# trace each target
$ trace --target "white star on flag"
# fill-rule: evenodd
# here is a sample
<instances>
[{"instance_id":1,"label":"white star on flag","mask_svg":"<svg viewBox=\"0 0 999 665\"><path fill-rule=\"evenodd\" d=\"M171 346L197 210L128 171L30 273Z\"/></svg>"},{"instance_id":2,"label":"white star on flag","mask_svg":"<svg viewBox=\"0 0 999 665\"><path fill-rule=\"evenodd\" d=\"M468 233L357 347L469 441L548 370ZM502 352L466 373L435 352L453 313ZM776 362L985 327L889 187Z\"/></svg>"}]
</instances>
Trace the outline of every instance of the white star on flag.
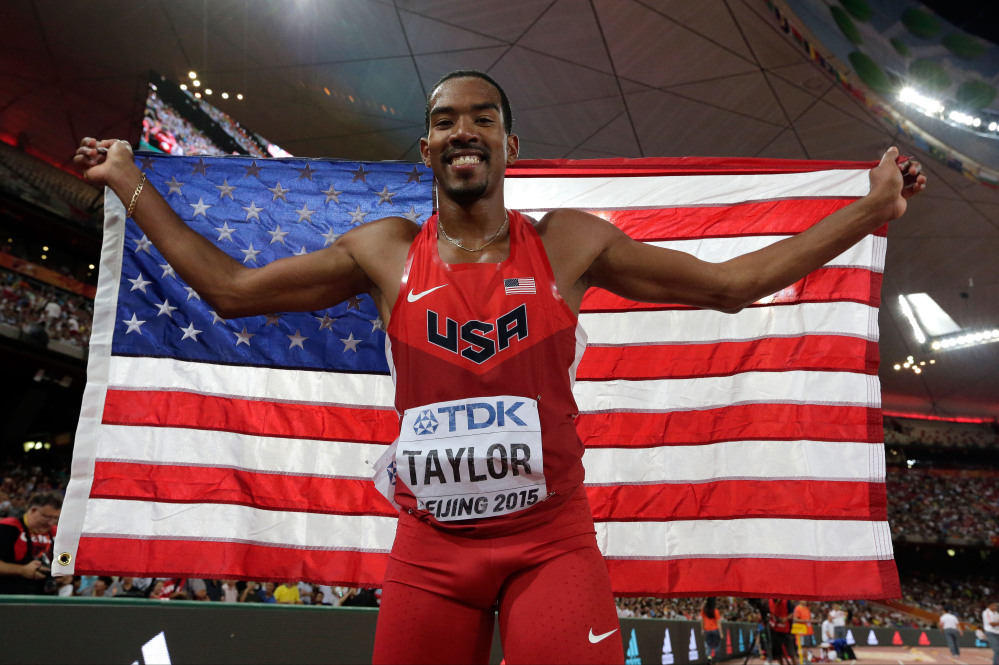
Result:
<instances>
[{"instance_id":1,"label":"white star on flag","mask_svg":"<svg viewBox=\"0 0 999 665\"><path fill-rule=\"evenodd\" d=\"M362 212L359 204L358 203L356 210L352 212L348 212L351 218L351 224L361 224L364 222L364 218L368 213Z\"/></svg>"},{"instance_id":2,"label":"white star on flag","mask_svg":"<svg viewBox=\"0 0 999 665\"><path fill-rule=\"evenodd\" d=\"M165 182L169 188L167 195L175 193L181 196L181 187L185 184L178 181L174 175L170 181Z\"/></svg>"},{"instance_id":3,"label":"white star on flag","mask_svg":"<svg viewBox=\"0 0 999 665\"><path fill-rule=\"evenodd\" d=\"M195 329L193 322L191 322L187 328L182 329L184 334L181 340L190 339L197 341L197 335L202 333L203 331Z\"/></svg>"},{"instance_id":4,"label":"white star on flag","mask_svg":"<svg viewBox=\"0 0 999 665\"><path fill-rule=\"evenodd\" d=\"M333 186L332 182L328 190L323 190L320 192L326 195L326 203L328 203L332 200L339 204L339 195L343 192L341 191L335 190L334 184Z\"/></svg>"},{"instance_id":5,"label":"white star on flag","mask_svg":"<svg viewBox=\"0 0 999 665\"><path fill-rule=\"evenodd\" d=\"M185 286L184 289L188 294L187 299L185 300L189 301L193 298L200 301L201 299L200 295L196 292L194 288L189 286Z\"/></svg>"},{"instance_id":6,"label":"white star on flag","mask_svg":"<svg viewBox=\"0 0 999 665\"><path fill-rule=\"evenodd\" d=\"M232 234L237 230L229 227L227 221L223 223L223 227L214 227L220 234L217 241L228 240L232 241Z\"/></svg>"},{"instance_id":7,"label":"white star on flag","mask_svg":"<svg viewBox=\"0 0 999 665\"><path fill-rule=\"evenodd\" d=\"M235 200L232 193L237 187L228 185L227 178L224 180L222 185L215 185L216 188L220 190L219 199L226 197Z\"/></svg>"},{"instance_id":8,"label":"white star on flag","mask_svg":"<svg viewBox=\"0 0 999 665\"><path fill-rule=\"evenodd\" d=\"M143 235L141 239L135 240L136 244L135 252L144 251L150 254L149 248L152 247L152 243L148 239L146 235Z\"/></svg>"},{"instance_id":9,"label":"white star on flag","mask_svg":"<svg viewBox=\"0 0 999 665\"><path fill-rule=\"evenodd\" d=\"M244 343L248 346L250 346L250 338L256 335L253 333L248 333L246 327L244 326L241 332L235 333L237 339L236 346Z\"/></svg>"},{"instance_id":10,"label":"white star on flag","mask_svg":"<svg viewBox=\"0 0 999 665\"><path fill-rule=\"evenodd\" d=\"M297 329L295 335L286 335L291 342L288 348L292 348L296 346L304 350L303 341L309 338L300 334L300 330Z\"/></svg>"},{"instance_id":11,"label":"white star on flag","mask_svg":"<svg viewBox=\"0 0 999 665\"><path fill-rule=\"evenodd\" d=\"M332 331L332 324L337 320L331 317L327 311L322 318L316 317L316 318L320 323L319 330L328 329Z\"/></svg>"},{"instance_id":12,"label":"white star on flag","mask_svg":"<svg viewBox=\"0 0 999 665\"><path fill-rule=\"evenodd\" d=\"M379 205L385 203L392 204L392 199L395 195L394 191L389 193L387 185L383 188L382 192L378 193L379 199Z\"/></svg>"},{"instance_id":13,"label":"white star on flag","mask_svg":"<svg viewBox=\"0 0 999 665\"><path fill-rule=\"evenodd\" d=\"M324 247L328 246L334 242L338 237L334 229L331 227L327 232L321 235L324 239Z\"/></svg>"},{"instance_id":14,"label":"white star on flag","mask_svg":"<svg viewBox=\"0 0 999 665\"><path fill-rule=\"evenodd\" d=\"M199 215L207 216L206 212L208 208L213 207L212 205L206 204L203 203L203 198L199 197L199 200L197 204L189 204L194 210L193 216L195 217Z\"/></svg>"},{"instance_id":15,"label":"white star on flag","mask_svg":"<svg viewBox=\"0 0 999 665\"><path fill-rule=\"evenodd\" d=\"M139 290L143 293L146 293L146 286L153 283L150 281L145 281L141 273L139 273L137 277L133 279L128 279L133 285L130 291Z\"/></svg>"},{"instance_id":16,"label":"white star on flag","mask_svg":"<svg viewBox=\"0 0 999 665\"><path fill-rule=\"evenodd\" d=\"M298 222L300 223L304 220L305 221L311 222L311 216L317 211L308 209L307 204L303 204L303 207L300 209L295 211L299 216Z\"/></svg>"},{"instance_id":17,"label":"white star on flag","mask_svg":"<svg viewBox=\"0 0 999 665\"><path fill-rule=\"evenodd\" d=\"M410 210L402 215L404 217L415 223L419 222L420 215L415 211L415 206L411 206Z\"/></svg>"},{"instance_id":18,"label":"white star on flag","mask_svg":"<svg viewBox=\"0 0 999 665\"><path fill-rule=\"evenodd\" d=\"M259 250L255 250L252 241L247 249L241 250L244 255L243 263L245 263L252 260L255 264L257 261L257 256L262 252Z\"/></svg>"},{"instance_id":19,"label":"white star on flag","mask_svg":"<svg viewBox=\"0 0 999 665\"><path fill-rule=\"evenodd\" d=\"M270 245L276 242L280 242L281 244L285 244L284 238L290 233L286 231L282 231L280 225L273 231L266 232L271 235Z\"/></svg>"},{"instance_id":20,"label":"white star on flag","mask_svg":"<svg viewBox=\"0 0 999 665\"><path fill-rule=\"evenodd\" d=\"M167 263L165 264L158 264L163 271L160 279L167 277L172 277L176 280L176 274L173 268Z\"/></svg>"},{"instance_id":21,"label":"white star on flag","mask_svg":"<svg viewBox=\"0 0 999 665\"><path fill-rule=\"evenodd\" d=\"M142 334L141 327L146 321L142 320L137 320L137 316L134 312L130 320L123 319L122 322L126 323L128 327L126 334L128 334L134 331Z\"/></svg>"},{"instance_id":22,"label":"white star on flag","mask_svg":"<svg viewBox=\"0 0 999 665\"><path fill-rule=\"evenodd\" d=\"M359 339L354 339L352 331L347 339L342 339L344 338L339 339L345 344L344 353L348 350L352 351L356 353L357 351L357 345L362 341Z\"/></svg>"},{"instance_id":23,"label":"white star on flag","mask_svg":"<svg viewBox=\"0 0 999 665\"><path fill-rule=\"evenodd\" d=\"M213 310L211 310L211 314L213 318L212 324L214 325L220 322L225 324L226 320L217 315L217 313Z\"/></svg>"},{"instance_id":24,"label":"white star on flag","mask_svg":"<svg viewBox=\"0 0 999 665\"><path fill-rule=\"evenodd\" d=\"M251 205L248 207L243 206L242 209L247 213L245 221L249 221L251 218L259 220L259 212L264 209L256 207L254 201L251 201Z\"/></svg>"},{"instance_id":25,"label":"white star on flag","mask_svg":"<svg viewBox=\"0 0 999 665\"><path fill-rule=\"evenodd\" d=\"M179 308L175 306L170 306L169 299L165 299L163 303L156 303L158 310L157 316L166 315L172 319L172 312Z\"/></svg>"},{"instance_id":26,"label":"white star on flag","mask_svg":"<svg viewBox=\"0 0 999 665\"><path fill-rule=\"evenodd\" d=\"M267 188L273 195L272 201L276 201L279 198L287 202L285 194L291 190L286 188L282 188L281 183L278 181L274 188Z\"/></svg>"}]
</instances>

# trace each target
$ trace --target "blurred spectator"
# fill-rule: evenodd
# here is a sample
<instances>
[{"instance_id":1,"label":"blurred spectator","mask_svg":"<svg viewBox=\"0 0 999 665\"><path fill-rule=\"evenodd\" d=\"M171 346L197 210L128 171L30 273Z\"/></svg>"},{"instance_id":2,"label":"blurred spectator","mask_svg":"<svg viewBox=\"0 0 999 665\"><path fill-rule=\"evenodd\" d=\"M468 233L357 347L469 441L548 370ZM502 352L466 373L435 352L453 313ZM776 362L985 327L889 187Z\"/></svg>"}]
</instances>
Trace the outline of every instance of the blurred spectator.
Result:
<instances>
[{"instance_id":1,"label":"blurred spectator","mask_svg":"<svg viewBox=\"0 0 999 665\"><path fill-rule=\"evenodd\" d=\"M43 492L34 495L28 502L27 510L21 517L8 517L0 520L0 594L40 594L45 592L46 582L50 573L53 542L62 506L62 496L54 492Z\"/></svg>"},{"instance_id":2,"label":"blurred spectator","mask_svg":"<svg viewBox=\"0 0 999 665\"><path fill-rule=\"evenodd\" d=\"M81 295L59 290L52 286L0 267L0 323L19 328L28 339L42 346L47 346L50 340L85 349L89 344L89 337L93 319L93 301Z\"/></svg>"},{"instance_id":3,"label":"blurred spectator","mask_svg":"<svg viewBox=\"0 0 999 665\"><path fill-rule=\"evenodd\" d=\"M277 604L303 604L300 595L299 589L297 583L293 582L285 582L273 592L273 596Z\"/></svg>"},{"instance_id":4,"label":"blurred spectator","mask_svg":"<svg viewBox=\"0 0 999 665\"><path fill-rule=\"evenodd\" d=\"M223 580L221 587L221 595L220 602L237 602L239 599L239 593L237 588L237 584L235 580Z\"/></svg>"}]
</instances>

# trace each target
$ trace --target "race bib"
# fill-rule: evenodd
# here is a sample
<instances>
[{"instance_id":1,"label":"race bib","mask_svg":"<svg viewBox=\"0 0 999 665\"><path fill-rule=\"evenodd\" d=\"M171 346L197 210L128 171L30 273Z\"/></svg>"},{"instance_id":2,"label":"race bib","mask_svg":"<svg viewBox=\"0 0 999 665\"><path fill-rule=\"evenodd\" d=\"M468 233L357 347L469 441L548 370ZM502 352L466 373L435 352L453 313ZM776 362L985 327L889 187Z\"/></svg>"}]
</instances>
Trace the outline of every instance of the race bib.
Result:
<instances>
[{"instance_id":1,"label":"race bib","mask_svg":"<svg viewBox=\"0 0 999 665\"><path fill-rule=\"evenodd\" d=\"M405 411L395 454L395 473L413 492L419 509L427 511L439 521L466 520L510 514L530 507L547 496L544 477L540 422L536 400L515 396L496 396L430 404Z\"/></svg>"}]
</instances>

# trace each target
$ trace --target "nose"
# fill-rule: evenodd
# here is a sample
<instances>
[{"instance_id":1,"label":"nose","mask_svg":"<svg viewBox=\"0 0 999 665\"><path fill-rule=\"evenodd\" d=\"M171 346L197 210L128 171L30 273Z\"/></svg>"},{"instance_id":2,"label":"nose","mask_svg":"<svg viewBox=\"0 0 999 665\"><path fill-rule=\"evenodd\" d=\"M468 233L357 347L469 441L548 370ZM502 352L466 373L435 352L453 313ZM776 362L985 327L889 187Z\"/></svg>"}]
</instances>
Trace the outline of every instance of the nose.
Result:
<instances>
[{"instance_id":1,"label":"nose","mask_svg":"<svg viewBox=\"0 0 999 665\"><path fill-rule=\"evenodd\" d=\"M459 116L454 125L450 136L449 141L453 143L462 143L477 142L478 138L478 130L474 120L466 116Z\"/></svg>"}]
</instances>

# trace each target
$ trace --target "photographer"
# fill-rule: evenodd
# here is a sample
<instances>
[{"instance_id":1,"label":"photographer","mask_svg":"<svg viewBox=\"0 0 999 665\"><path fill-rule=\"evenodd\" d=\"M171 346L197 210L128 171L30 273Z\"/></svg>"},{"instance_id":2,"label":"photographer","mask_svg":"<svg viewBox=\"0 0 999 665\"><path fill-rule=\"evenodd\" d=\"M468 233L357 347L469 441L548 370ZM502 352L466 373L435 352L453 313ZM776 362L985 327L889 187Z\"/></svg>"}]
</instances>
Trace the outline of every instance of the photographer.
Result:
<instances>
[{"instance_id":1,"label":"photographer","mask_svg":"<svg viewBox=\"0 0 999 665\"><path fill-rule=\"evenodd\" d=\"M10 517L0 520L0 594L17 594L28 595L44 593L46 582L50 575L52 550L56 529L62 506L62 497L58 493L42 492L31 497L27 511L20 517Z\"/></svg>"}]
</instances>

